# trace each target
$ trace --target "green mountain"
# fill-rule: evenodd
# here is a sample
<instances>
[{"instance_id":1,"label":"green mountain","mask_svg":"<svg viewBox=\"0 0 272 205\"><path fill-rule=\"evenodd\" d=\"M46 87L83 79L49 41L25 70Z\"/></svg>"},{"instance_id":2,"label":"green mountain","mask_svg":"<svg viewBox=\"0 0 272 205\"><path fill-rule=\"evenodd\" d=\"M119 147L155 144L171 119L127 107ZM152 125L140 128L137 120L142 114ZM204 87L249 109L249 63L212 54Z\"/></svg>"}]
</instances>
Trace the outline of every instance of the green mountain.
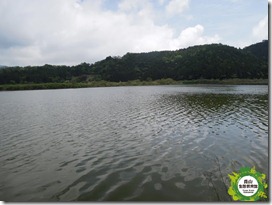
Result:
<instances>
[{"instance_id":1,"label":"green mountain","mask_svg":"<svg viewBox=\"0 0 272 205\"><path fill-rule=\"evenodd\" d=\"M112 57L110 56L105 59L92 64L85 63L75 66L57 66L51 65L19 67L11 67L0 69L0 84L21 83L37 83L60 82L83 82L104 80L114 82L134 80L155 80L165 78L171 78L175 80L207 79L256 78L268 78L268 40L252 45L242 49L220 44L215 44L196 46L191 47L174 51L166 51L142 53L128 53L122 57Z\"/></svg>"},{"instance_id":2,"label":"green mountain","mask_svg":"<svg viewBox=\"0 0 272 205\"><path fill-rule=\"evenodd\" d=\"M213 44L209 45L195 46L186 49L182 49L175 51L149 52L150 53L128 53L121 58L108 57L104 60L98 62L91 66L95 74L108 81L123 81L137 79L143 80L152 79L171 78L177 80L200 79L198 78L213 79L236 78L267 78L268 70L268 62L250 52L225 45L219 44Z\"/></svg>"},{"instance_id":3,"label":"green mountain","mask_svg":"<svg viewBox=\"0 0 272 205\"><path fill-rule=\"evenodd\" d=\"M244 48L243 50L244 50L254 55L259 58L264 59L262 60L268 61L268 40L263 40L263 41L249 46Z\"/></svg>"}]
</instances>

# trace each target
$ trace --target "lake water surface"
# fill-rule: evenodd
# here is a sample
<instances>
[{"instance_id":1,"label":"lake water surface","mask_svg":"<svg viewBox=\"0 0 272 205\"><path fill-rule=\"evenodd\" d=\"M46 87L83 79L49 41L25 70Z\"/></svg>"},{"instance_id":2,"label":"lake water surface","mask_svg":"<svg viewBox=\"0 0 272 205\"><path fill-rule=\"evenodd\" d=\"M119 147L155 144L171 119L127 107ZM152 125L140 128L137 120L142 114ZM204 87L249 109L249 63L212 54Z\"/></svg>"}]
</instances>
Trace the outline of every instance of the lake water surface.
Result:
<instances>
[{"instance_id":1,"label":"lake water surface","mask_svg":"<svg viewBox=\"0 0 272 205\"><path fill-rule=\"evenodd\" d=\"M188 86L151 86L96 88L52 90L0 92L0 201L156 201L231 201L226 190L229 184L228 174L245 166L255 166L257 171L268 174L268 86L245 86L192 85Z\"/></svg>"}]
</instances>

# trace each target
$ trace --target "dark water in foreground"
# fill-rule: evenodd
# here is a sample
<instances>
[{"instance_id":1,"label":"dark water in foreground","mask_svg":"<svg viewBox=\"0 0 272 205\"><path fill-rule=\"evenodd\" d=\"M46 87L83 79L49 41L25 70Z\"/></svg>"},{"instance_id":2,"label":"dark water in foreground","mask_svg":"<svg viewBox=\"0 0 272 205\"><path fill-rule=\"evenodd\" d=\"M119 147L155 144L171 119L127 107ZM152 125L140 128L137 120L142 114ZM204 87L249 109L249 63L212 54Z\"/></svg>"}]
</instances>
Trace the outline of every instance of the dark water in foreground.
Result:
<instances>
[{"instance_id":1,"label":"dark water in foreground","mask_svg":"<svg viewBox=\"0 0 272 205\"><path fill-rule=\"evenodd\" d=\"M119 201L127 200L144 201L230 201L226 189L229 183L227 175L243 166L256 166L257 171L268 174L268 86L199 86L160 86L96 88L32 91L0 92L0 200L9 201Z\"/></svg>"}]
</instances>

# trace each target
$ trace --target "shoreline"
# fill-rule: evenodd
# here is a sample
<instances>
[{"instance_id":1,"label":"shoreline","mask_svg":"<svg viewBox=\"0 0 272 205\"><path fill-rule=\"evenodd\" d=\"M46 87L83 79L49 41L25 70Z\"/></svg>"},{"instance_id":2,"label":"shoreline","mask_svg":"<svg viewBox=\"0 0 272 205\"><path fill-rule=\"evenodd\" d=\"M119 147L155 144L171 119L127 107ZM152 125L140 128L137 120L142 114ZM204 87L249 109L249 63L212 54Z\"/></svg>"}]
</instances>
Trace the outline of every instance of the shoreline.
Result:
<instances>
[{"instance_id":1,"label":"shoreline","mask_svg":"<svg viewBox=\"0 0 272 205\"><path fill-rule=\"evenodd\" d=\"M268 79L226 79L222 80L216 79L207 79L187 80L177 81L167 78L169 79L165 79L150 81L144 81L136 80L124 82L97 81L85 82L79 82L73 83L75 82L52 83L37 83L15 84L4 84L0 85L0 91L5 91L28 90L34 90L55 89L60 89L79 88L102 87L107 87L130 86L137 86L172 85L180 85L203 84L207 84L230 85L268 85L269 82Z\"/></svg>"}]
</instances>

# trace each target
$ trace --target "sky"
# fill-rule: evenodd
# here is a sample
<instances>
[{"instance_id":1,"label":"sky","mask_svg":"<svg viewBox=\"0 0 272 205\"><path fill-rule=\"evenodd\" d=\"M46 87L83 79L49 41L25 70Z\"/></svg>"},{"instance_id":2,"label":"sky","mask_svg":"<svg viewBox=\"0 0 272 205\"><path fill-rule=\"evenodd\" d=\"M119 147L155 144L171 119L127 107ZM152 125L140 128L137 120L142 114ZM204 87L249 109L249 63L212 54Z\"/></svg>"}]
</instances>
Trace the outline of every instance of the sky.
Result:
<instances>
[{"instance_id":1,"label":"sky","mask_svg":"<svg viewBox=\"0 0 272 205\"><path fill-rule=\"evenodd\" d=\"M42 65L46 64L63 65L76 65L84 62L93 63L109 56L122 56L128 52L143 52L167 50L175 50L191 46L215 43L220 43L240 48L268 39L268 0L262 0L45 0L0 0L0 65L13 66Z\"/></svg>"}]
</instances>

